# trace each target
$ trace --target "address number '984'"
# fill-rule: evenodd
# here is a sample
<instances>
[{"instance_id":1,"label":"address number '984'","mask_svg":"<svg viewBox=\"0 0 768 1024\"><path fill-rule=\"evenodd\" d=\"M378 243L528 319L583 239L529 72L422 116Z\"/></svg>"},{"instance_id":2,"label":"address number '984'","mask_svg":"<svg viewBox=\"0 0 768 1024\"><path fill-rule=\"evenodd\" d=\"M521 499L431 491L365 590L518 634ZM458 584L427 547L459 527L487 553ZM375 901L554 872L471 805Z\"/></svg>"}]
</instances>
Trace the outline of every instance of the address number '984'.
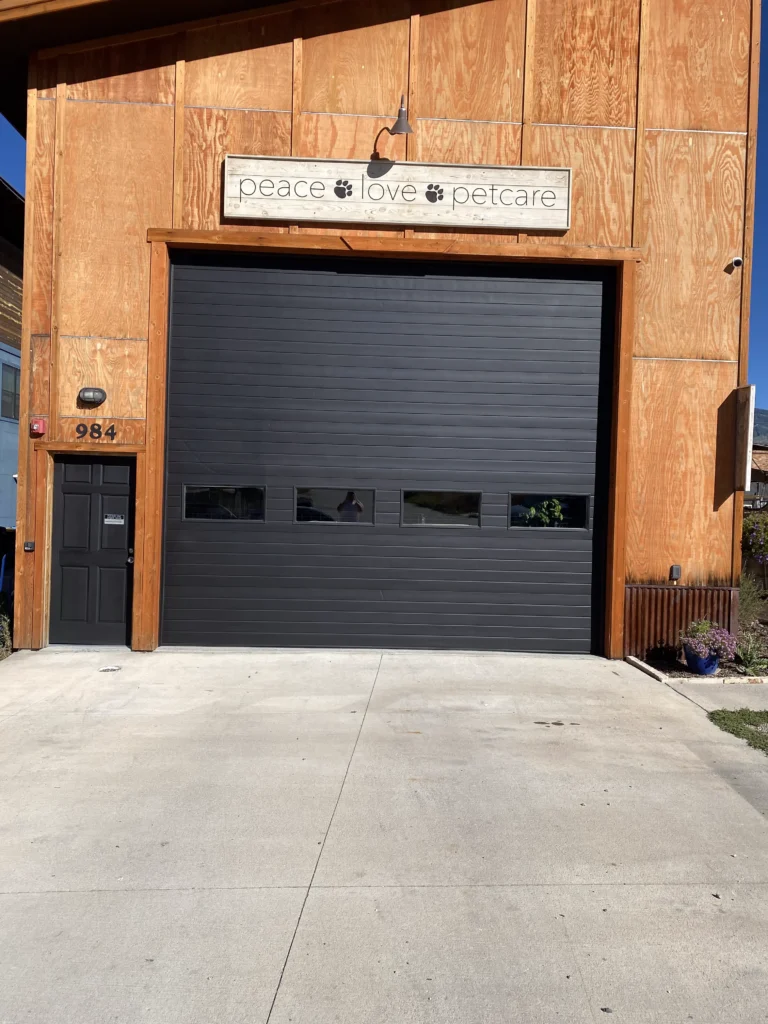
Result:
<instances>
[{"instance_id":1,"label":"address number '984'","mask_svg":"<svg viewBox=\"0 0 768 1024\"><path fill-rule=\"evenodd\" d=\"M114 441L116 437L116 429L113 423L104 430L100 423L93 423L89 425L85 423L77 423L76 430L77 437L82 439L88 437L94 440L98 440L105 438Z\"/></svg>"}]
</instances>

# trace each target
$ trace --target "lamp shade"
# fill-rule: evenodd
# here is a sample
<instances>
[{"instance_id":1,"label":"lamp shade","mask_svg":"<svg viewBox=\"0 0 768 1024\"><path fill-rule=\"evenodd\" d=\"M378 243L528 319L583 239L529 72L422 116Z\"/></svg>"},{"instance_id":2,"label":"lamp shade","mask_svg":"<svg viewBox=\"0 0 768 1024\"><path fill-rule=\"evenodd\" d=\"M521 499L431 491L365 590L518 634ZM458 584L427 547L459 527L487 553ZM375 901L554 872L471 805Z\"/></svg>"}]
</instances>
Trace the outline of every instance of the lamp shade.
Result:
<instances>
[{"instance_id":1,"label":"lamp shade","mask_svg":"<svg viewBox=\"0 0 768 1024\"><path fill-rule=\"evenodd\" d=\"M391 135L413 134L413 131L407 119L407 115L404 94L401 98L401 103L398 112L397 118L395 123L389 131Z\"/></svg>"}]
</instances>

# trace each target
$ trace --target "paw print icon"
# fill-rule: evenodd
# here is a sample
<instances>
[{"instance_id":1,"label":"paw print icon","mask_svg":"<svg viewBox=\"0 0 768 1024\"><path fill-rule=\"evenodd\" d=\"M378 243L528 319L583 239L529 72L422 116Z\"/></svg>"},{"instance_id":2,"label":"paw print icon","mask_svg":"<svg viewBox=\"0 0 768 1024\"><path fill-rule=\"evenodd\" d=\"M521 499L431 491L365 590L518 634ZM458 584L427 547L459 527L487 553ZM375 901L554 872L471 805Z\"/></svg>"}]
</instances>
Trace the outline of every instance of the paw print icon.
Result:
<instances>
[{"instance_id":1,"label":"paw print icon","mask_svg":"<svg viewBox=\"0 0 768 1024\"><path fill-rule=\"evenodd\" d=\"M425 194L428 201L432 203L435 203L444 199L444 189L438 184L428 184Z\"/></svg>"},{"instance_id":2,"label":"paw print icon","mask_svg":"<svg viewBox=\"0 0 768 1024\"><path fill-rule=\"evenodd\" d=\"M341 199L349 198L352 194L352 187L349 181L345 179L338 179L334 191L335 195Z\"/></svg>"}]
</instances>

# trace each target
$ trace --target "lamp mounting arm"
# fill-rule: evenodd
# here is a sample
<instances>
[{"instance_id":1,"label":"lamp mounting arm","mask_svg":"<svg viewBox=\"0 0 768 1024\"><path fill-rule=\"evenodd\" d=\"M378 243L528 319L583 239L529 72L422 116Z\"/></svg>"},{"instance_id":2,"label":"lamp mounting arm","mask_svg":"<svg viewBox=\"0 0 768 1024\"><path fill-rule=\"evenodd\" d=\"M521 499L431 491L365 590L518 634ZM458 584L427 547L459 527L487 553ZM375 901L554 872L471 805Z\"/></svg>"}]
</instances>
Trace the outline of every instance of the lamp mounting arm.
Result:
<instances>
[{"instance_id":1,"label":"lamp mounting arm","mask_svg":"<svg viewBox=\"0 0 768 1024\"><path fill-rule=\"evenodd\" d=\"M391 135L395 134L388 126L384 126L377 134L374 143L373 151L371 155L371 160L378 160L382 159L378 147L379 140L382 134L386 132Z\"/></svg>"}]
</instances>

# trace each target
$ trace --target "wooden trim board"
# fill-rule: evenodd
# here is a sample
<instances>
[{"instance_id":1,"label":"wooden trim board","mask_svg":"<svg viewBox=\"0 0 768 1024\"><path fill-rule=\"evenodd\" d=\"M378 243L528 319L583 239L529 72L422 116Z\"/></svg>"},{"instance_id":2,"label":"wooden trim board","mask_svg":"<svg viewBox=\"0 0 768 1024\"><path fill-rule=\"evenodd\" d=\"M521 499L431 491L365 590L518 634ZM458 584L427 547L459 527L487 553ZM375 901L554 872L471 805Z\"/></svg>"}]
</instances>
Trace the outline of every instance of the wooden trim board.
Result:
<instances>
[{"instance_id":1,"label":"wooden trim board","mask_svg":"<svg viewBox=\"0 0 768 1024\"><path fill-rule=\"evenodd\" d=\"M23 273L27 284L22 293L22 326L18 462L15 565L16 569L13 636L15 646L29 648L32 642L34 568L35 554L24 551L24 541L34 537L35 464L28 428L31 409L32 361L31 339L34 254L34 195L34 160L29 158L26 165L26 192ZM27 137L31 154L36 151L37 71L34 60L30 66L27 111Z\"/></svg>"},{"instance_id":2,"label":"wooden trim board","mask_svg":"<svg viewBox=\"0 0 768 1024\"><path fill-rule=\"evenodd\" d=\"M532 260L563 262L593 262L613 264L625 261L643 261L646 255L639 249L581 245L563 245L540 243L518 243L466 242L454 239L386 238L346 235L342 232L312 235L293 235L259 234L250 230L214 231L191 231L160 228L148 230L147 238L150 243L162 243L175 248L247 251L251 250L276 251L347 253L357 255L367 253L411 256L415 254L428 254L433 257Z\"/></svg>"},{"instance_id":3,"label":"wooden trim board","mask_svg":"<svg viewBox=\"0 0 768 1024\"><path fill-rule=\"evenodd\" d=\"M635 297L636 263L624 262L619 270L615 335L612 428L609 486L608 548L606 566L606 614L605 655L611 658L624 658L624 615L626 572L626 507L630 450L630 422L634 334L635 326Z\"/></svg>"},{"instance_id":4,"label":"wooden trim board","mask_svg":"<svg viewBox=\"0 0 768 1024\"><path fill-rule=\"evenodd\" d=\"M383 256L395 254L407 258L444 256L457 259L477 256L476 248L482 250L481 258L498 260L500 247L437 240L358 238L348 239L340 235L293 236L257 235L251 232L196 232L153 229L148 232L151 247L147 444L145 453L137 454L137 497L143 493L144 530L140 539L137 514L136 572L138 576L140 596L134 600L133 650L153 650L159 645L162 572L162 537L165 465L166 383L169 316L170 252L171 247L240 251L305 252ZM507 258L530 261L603 263L617 267L617 309L609 508L604 647L606 657L623 658L625 579L626 492L628 469L632 353L634 337L634 283L638 251L576 246L514 245Z\"/></svg>"},{"instance_id":5,"label":"wooden trim board","mask_svg":"<svg viewBox=\"0 0 768 1024\"><path fill-rule=\"evenodd\" d=\"M136 535L135 556L140 582L139 594L134 597L134 621L132 633L132 647L136 650L153 650L158 646L159 638L162 555L162 538L165 462L166 374L167 361L169 302L169 276L170 264L168 248L165 244L154 242L151 249L147 407L146 452L137 463L137 503L139 494L143 495L143 532Z\"/></svg>"},{"instance_id":6,"label":"wooden trim board","mask_svg":"<svg viewBox=\"0 0 768 1024\"><path fill-rule=\"evenodd\" d=\"M65 454L70 453L116 455L134 454L145 451L145 445L139 444L99 444L76 442L46 441L34 441L34 451L44 450L56 454Z\"/></svg>"},{"instance_id":7,"label":"wooden trim board","mask_svg":"<svg viewBox=\"0 0 768 1024\"><path fill-rule=\"evenodd\" d=\"M43 450L35 451L33 462L34 467L36 500L35 501L35 562L32 633L31 646L36 650L47 645L49 628L52 527L53 471L53 453Z\"/></svg>"}]
</instances>

